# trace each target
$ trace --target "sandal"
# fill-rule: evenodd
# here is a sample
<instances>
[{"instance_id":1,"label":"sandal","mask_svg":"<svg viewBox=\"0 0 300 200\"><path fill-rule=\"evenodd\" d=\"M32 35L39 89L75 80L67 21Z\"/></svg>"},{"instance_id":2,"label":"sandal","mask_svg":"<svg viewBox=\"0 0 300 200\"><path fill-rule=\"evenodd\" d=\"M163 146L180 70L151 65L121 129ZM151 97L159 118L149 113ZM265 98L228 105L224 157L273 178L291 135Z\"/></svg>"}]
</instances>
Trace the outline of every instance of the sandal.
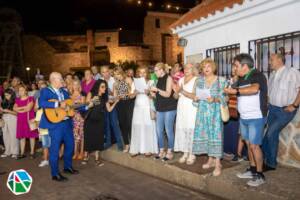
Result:
<instances>
[{"instance_id":1,"label":"sandal","mask_svg":"<svg viewBox=\"0 0 300 200\"><path fill-rule=\"evenodd\" d=\"M152 155L152 153L145 153L144 156L147 157L151 157Z\"/></svg>"},{"instance_id":2,"label":"sandal","mask_svg":"<svg viewBox=\"0 0 300 200\"><path fill-rule=\"evenodd\" d=\"M159 155L158 153L155 157L156 160L161 159L163 159L164 158L166 153L165 152L164 150L160 150Z\"/></svg>"},{"instance_id":3,"label":"sandal","mask_svg":"<svg viewBox=\"0 0 300 200\"><path fill-rule=\"evenodd\" d=\"M168 161L173 159L174 156L172 152L168 152L164 158L161 160L164 162Z\"/></svg>"},{"instance_id":4,"label":"sandal","mask_svg":"<svg viewBox=\"0 0 300 200\"><path fill-rule=\"evenodd\" d=\"M213 176L217 176L221 175L222 169L222 165L216 165L214 171L213 172Z\"/></svg>"},{"instance_id":5,"label":"sandal","mask_svg":"<svg viewBox=\"0 0 300 200\"><path fill-rule=\"evenodd\" d=\"M89 156L85 156L87 157L84 157L82 162L80 162L84 165L88 164L89 158Z\"/></svg>"},{"instance_id":6,"label":"sandal","mask_svg":"<svg viewBox=\"0 0 300 200\"><path fill-rule=\"evenodd\" d=\"M177 161L182 164L186 162L188 157L187 153L184 153L182 157Z\"/></svg>"},{"instance_id":7,"label":"sandal","mask_svg":"<svg viewBox=\"0 0 300 200\"><path fill-rule=\"evenodd\" d=\"M215 162L214 161L212 162L207 162L207 163L202 165L203 170L204 169L208 169L214 167L215 167Z\"/></svg>"},{"instance_id":8,"label":"sandal","mask_svg":"<svg viewBox=\"0 0 300 200\"><path fill-rule=\"evenodd\" d=\"M124 148L123 153L128 153L129 151L129 147L130 149L129 145L125 145L125 150Z\"/></svg>"},{"instance_id":9,"label":"sandal","mask_svg":"<svg viewBox=\"0 0 300 200\"><path fill-rule=\"evenodd\" d=\"M187 160L186 163L188 165L193 165L194 164L196 160L196 156L194 155L190 155Z\"/></svg>"},{"instance_id":10,"label":"sandal","mask_svg":"<svg viewBox=\"0 0 300 200\"><path fill-rule=\"evenodd\" d=\"M29 156L30 159L35 159L35 154L30 154L30 158Z\"/></svg>"},{"instance_id":11,"label":"sandal","mask_svg":"<svg viewBox=\"0 0 300 200\"><path fill-rule=\"evenodd\" d=\"M96 166L100 167L104 165L104 163L99 159L97 160L95 160L95 162Z\"/></svg>"}]
</instances>

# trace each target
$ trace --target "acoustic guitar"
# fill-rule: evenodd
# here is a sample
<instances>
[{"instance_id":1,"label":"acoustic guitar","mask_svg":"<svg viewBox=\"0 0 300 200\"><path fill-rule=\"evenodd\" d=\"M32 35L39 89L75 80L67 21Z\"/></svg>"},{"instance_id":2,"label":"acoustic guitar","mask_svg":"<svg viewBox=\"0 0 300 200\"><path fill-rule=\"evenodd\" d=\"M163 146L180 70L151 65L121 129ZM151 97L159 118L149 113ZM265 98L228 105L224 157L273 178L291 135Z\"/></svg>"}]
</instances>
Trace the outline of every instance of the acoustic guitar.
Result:
<instances>
[{"instance_id":1,"label":"acoustic guitar","mask_svg":"<svg viewBox=\"0 0 300 200\"><path fill-rule=\"evenodd\" d=\"M62 121L67 117L74 117L75 113L75 110L78 108L85 106L87 104L74 104L73 100L69 99L65 99L67 100L62 101L66 103L66 108L64 109L60 107L54 108L48 108L44 109L44 114L45 112L46 117L50 122L54 123L58 123ZM49 102L60 102L56 99L50 99Z\"/></svg>"}]
</instances>

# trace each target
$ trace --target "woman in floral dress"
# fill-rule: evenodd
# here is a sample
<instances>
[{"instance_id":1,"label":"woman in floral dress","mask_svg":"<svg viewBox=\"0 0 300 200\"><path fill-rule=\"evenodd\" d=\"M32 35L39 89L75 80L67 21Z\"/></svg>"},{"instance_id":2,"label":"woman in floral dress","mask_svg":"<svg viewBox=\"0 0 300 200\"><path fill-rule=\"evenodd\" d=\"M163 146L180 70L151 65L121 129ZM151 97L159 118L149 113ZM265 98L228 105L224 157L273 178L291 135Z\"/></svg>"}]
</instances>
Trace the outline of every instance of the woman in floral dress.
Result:
<instances>
[{"instance_id":1,"label":"woman in floral dress","mask_svg":"<svg viewBox=\"0 0 300 200\"><path fill-rule=\"evenodd\" d=\"M219 77L216 75L216 66L213 60L209 58L201 61L201 66L204 76L200 78L196 81L195 85L196 90L209 91L209 97L206 99L202 99L200 100L197 96L193 99L198 102L198 106L195 126L193 144L193 154L208 154L209 159L208 159L207 163L203 165L203 169L207 169L215 166L213 173L214 176L220 176L222 167L221 163L221 159L223 155L223 122L221 118L221 113L220 104L226 105L225 96L224 98L223 90L225 86L226 81L223 77Z\"/></svg>"},{"instance_id":2,"label":"woman in floral dress","mask_svg":"<svg viewBox=\"0 0 300 200\"><path fill-rule=\"evenodd\" d=\"M84 120L81 113L78 111L76 111L76 113L74 117L73 118L73 123L74 127L73 128L75 143L74 154L73 159L79 159L79 160L83 159L84 154L83 145L83 137L84 131L83 133L84 124ZM85 103L85 96L86 96L84 92L82 92L80 81L76 80L75 79L72 83L71 96L72 99L75 104L81 104Z\"/></svg>"}]
</instances>

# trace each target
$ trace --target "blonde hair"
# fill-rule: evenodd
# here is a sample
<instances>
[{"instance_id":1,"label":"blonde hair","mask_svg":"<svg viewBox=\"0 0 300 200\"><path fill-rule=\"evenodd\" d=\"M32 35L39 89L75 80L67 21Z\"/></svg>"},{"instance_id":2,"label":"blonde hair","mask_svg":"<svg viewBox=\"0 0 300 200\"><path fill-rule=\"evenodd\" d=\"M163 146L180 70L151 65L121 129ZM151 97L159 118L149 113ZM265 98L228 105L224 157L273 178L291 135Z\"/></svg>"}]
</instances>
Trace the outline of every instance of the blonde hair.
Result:
<instances>
[{"instance_id":1,"label":"blonde hair","mask_svg":"<svg viewBox=\"0 0 300 200\"><path fill-rule=\"evenodd\" d=\"M210 58L205 58L207 59L202 60L200 64L200 69L203 73L203 67L204 69L205 65L209 64L212 69L213 73L216 74L217 74L217 67L214 61Z\"/></svg>"},{"instance_id":2,"label":"blonde hair","mask_svg":"<svg viewBox=\"0 0 300 200\"><path fill-rule=\"evenodd\" d=\"M115 67L113 72L114 76L117 74L121 75L123 78L126 78L126 74L122 68L120 67Z\"/></svg>"},{"instance_id":3,"label":"blonde hair","mask_svg":"<svg viewBox=\"0 0 300 200\"><path fill-rule=\"evenodd\" d=\"M79 87L79 92L83 91L82 90L81 83L79 80L74 80L73 79L71 88L70 93L73 94L74 92L74 83L77 83Z\"/></svg>"},{"instance_id":4,"label":"blonde hair","mask_svg":"<svg viewBox=\"0 0 300 200\"><path fill-rule=\"evenodd\" d=\"M138 67L136 71L136 73L138 76L141 70L145 70L147 75L146 76L146 80L149 80L150 79L150 75L149 70L146 66L140 66L142 67Z\"/></svg>"},{"instance_id":5,"label":"blonde hair","mask_svg":"<svg viewBox=\"0 0 300 200\"><path fill-rule=\"evenodd\" d=\"M155 67L161 69L165 71L167 70L167 68L166 64L165 64L161 62L160 62L156 64Z\"/></svg>"}]
</instances>

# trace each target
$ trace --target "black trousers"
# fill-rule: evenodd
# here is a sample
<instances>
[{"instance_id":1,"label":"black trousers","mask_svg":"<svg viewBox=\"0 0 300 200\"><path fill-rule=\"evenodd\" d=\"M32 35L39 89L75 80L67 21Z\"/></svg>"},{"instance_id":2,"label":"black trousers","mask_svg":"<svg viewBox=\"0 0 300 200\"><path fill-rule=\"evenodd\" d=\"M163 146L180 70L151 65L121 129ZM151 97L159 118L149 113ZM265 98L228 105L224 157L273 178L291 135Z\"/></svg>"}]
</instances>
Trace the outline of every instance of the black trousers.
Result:
<instances>
[{"instance_id":1,"label":"black trousers","mask_svg":"<svg viewBox=\"0 0 300 200\"><path fill-rule=\"evenodd\" d=\"M120 128L122 133L123 139L125 145L129 145L130 144L131 134L132 119L133 115L134 103L134 99L131 99L127 100L122 100L118 102L117 107L118 116Z\"/></svg>"}]
</instances>

